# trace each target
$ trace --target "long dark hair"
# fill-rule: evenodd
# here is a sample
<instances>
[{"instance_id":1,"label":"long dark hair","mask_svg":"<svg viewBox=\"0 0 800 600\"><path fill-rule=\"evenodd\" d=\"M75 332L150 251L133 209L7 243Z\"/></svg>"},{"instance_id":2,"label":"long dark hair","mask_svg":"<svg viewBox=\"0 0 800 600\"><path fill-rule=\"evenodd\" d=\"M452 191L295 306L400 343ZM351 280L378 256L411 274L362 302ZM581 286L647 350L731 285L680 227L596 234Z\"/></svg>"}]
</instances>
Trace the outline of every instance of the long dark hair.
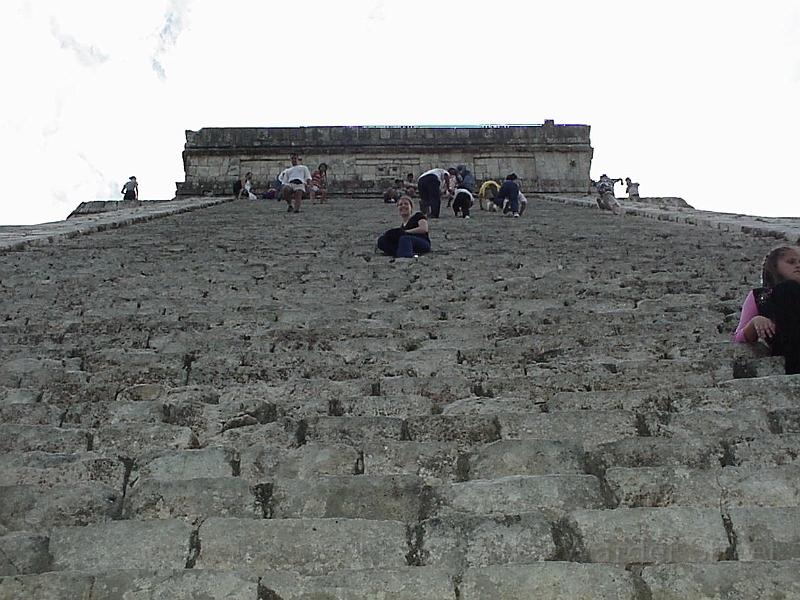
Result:
<instances>
[{"instance_id":1,"label":"long dark hair","mask_svg":"<svg viewBox=\"0 0 800 600\"><path fill-rule=\"evenodd\" d=\"M771 250L766 256L763 264L761 280L763 287L772 288L782 281L777 272L777 266L778 262L785 253L790 252L798 252L796 248L789 246L780 246Z\"/></svg>"}]
</instances>

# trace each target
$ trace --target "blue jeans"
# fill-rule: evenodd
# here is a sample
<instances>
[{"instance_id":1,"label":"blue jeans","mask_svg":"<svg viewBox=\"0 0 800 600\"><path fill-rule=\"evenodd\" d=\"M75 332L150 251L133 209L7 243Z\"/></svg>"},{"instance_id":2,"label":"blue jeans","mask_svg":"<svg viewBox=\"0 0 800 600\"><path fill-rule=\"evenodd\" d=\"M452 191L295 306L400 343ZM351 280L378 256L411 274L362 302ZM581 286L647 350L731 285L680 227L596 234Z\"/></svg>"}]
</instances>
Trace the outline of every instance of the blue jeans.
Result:
<instances>
[{"instance_id":1,"label":"blue jeans","mask_svg":"<svg viewBox=\"0 0 800 600\"><path fill-rule=\"evenodd\" d=\"M430 252L431 248L431 245L429 241L421 237L414 235L402 235L399 239L395 256L399 258L411 258L416 254L422 254Z\"/></svg>"}]
</instances>

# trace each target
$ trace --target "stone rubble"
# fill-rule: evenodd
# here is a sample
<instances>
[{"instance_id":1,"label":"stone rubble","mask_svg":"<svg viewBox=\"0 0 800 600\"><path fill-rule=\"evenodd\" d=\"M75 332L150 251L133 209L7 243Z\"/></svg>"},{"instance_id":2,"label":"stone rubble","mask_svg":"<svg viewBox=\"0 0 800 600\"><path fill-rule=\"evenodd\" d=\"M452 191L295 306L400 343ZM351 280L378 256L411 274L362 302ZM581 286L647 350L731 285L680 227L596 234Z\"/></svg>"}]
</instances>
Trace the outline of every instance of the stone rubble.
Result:
<instances>
[{"instance_id":1,"label":"stone rubble","mask_svg":"<svg viewBox=\"0 0 800 600\"><path fill-rule=\"evenodd\" d=\"M521 220L475 210L473 218L431 220L434 253L407 261L374 253L375 238L398 221L395 208L376 201L339 199L289 215L280 202L199 198L82 215L65 222L0 230L0 599L215 598L258 600L408 600L800 598L800 377L783 375L782 362L763 349L730 343L743 297L757 284L761 258L774 244L800 242L799 220L719 215L653 203L627 206L623 218L601 213L587 197L533 196Z\"/></svg>"}]
</instances>

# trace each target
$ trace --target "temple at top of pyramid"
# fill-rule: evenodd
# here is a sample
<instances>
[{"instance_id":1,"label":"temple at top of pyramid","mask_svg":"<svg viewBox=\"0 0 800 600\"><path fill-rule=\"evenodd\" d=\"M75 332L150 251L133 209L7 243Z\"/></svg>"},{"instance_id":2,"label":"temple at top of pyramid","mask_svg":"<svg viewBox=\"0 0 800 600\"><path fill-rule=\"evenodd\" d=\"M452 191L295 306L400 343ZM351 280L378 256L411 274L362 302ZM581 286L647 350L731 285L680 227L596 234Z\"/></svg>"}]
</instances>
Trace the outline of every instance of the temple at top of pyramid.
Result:
<instances>
[{"instance_id":1,"label":"temple at top of pyramid","mask_svg":"<svg viewBox=\"0 0 800 600\"><path fill-rule=\"evenodd\" d=\"M589 175L593 150L590 144L590 125L561 125L547 119L542 125L428 126L338 126L247 128L204 128L197 131L186 131L186 142L183 154L185 181L177 184L176 197L230 194L231 183L249 171L257 181L272 182L287 165L289 154L296 153L311 170L324 161L328 166L329 186L334 193L358 197L379 193L396 178L405 178L409 172L416 177L430 168L465 165L479 181L502 178L514 171L523 182L526 192L549 193L585 193L589 186Z\"/></svg>"}]
</instances>

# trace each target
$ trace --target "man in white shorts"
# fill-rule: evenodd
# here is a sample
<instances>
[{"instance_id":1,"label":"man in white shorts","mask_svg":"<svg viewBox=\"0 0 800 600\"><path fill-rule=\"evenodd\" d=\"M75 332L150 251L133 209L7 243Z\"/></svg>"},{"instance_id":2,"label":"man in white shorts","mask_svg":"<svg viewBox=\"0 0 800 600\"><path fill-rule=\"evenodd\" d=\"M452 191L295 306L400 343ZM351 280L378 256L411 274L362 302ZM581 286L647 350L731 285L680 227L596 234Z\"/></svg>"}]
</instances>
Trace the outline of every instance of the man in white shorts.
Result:
<instances>
[{"instance_id":1,"label":"man in white shorts","mask_svg":"<svg viewBox=\"0 0 800 600\"><path fill-rule=\"evenodd\" d=\"M306 186L311 184L312 177L308 168L304 165L298 164L299 160L297 154L291 154L290 159L292 166L286 169L279 175L279 179L282 185L281 190L281 197L287 202L288 206L287 212L291 212L296 213L300 212L300 208L303 195L306 191Z\"/></svg>"}]
</instances>

